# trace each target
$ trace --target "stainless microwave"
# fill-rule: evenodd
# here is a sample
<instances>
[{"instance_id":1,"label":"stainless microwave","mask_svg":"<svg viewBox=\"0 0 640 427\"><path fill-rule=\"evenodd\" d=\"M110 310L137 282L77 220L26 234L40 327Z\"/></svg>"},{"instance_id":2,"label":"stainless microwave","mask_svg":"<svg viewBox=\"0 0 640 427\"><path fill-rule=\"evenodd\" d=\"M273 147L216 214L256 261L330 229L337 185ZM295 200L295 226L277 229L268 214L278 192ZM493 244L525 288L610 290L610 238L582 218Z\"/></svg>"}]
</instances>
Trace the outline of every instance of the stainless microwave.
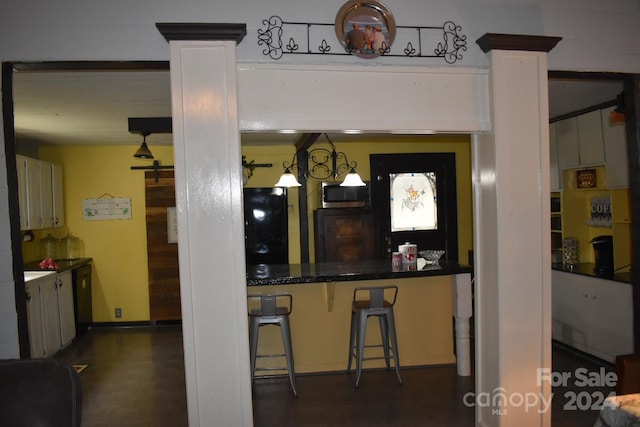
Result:
<instances>
[{"instance_id":1,"label":"stainless microwave","mask_svg":"<svg viewBox=\"0 0 640 427\"><path fill-rule=\"evenodd\" d=\"M322 208L355 207L365 207L369 206L369 185L362 187L348 187L340 186L340 182L321 182L321 204Z\"/></svg>"}]
</instances>

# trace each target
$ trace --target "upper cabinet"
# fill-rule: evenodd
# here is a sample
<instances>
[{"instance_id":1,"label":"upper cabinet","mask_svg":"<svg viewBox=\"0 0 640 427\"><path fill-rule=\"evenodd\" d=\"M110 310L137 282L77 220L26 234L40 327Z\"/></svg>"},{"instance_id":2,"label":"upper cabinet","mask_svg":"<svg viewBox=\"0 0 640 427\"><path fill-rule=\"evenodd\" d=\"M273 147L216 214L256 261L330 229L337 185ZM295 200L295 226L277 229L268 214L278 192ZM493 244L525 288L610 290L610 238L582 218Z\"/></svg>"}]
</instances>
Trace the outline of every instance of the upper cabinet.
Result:
<instances>
[{"instance_id":1,"label":"upper cabinet","mask_svg":"<svg viewBox=\"0 0 640 427\"><path fill-rule=\"evenodd\" d=\"M558 166L560 170L569 168L578 167L580 163L578 140L578 125L576 117L556 122L556 139L558 154Z\"/></svg>"},{"instance_id":2,"label":"upper cabinet","mask_svg":"<svg viewBox=\"0 0 640 427\"><path fill-rule=\"evenodd\" d=\"M593 111L574 117L558 121L550 125L550 147L551 191L558 191L563 188L562 177L562 170L605 165L606 170L607 188L628 188L628 167L625 128L624 124L611 124L608 119L614 107Z\"/></svg>"},{"instance_id":3,"label":"upper cabinet","mask_svg":"<svg viewBox=\"0 0 640 427\"><path fill-rule=\"evenodd\" d=\"M52 190L52 204L53 210L51 218L54 227L60 227L65 224L63 192L63 170L61 165L53 163L51 164Z\"/></svg>"},{"instance_id":4,"label":"upper cabinet","mask_svg":"<svg viewBox=\"0 0 640 427\"><path fill-rule=\"evenodd\" d=\"M606 170L607 182L609 188L629 188L628 156L625 123L610 123L609 118L611 113L615 107L611 107L602 111L602 125L604 146L606 162L607 166Z\"/></svg>"},{"instance_id":5,"label":"upper cabinet","mask_svg":"<svg viewBox=\"0 0 640 427\"><path fill-rule=\"evenodd\" d=\"M578 116L577 119L578 141L580 166L587 166L602 165L605 161L601 112L597 110Z\"/></svg>"},{"instance_id":6,"label":"upper cabinet","mask_svg":"<svg viewBox=\"0 0 640 427\"><path fill-rule=\"evenodd\" d=\"M59 165L23 156L17 154L16 159L17 166L20 216L20 230L50 229L64 225L63 193L62 186L62 169Z\"/></svg>"}]
</instances>

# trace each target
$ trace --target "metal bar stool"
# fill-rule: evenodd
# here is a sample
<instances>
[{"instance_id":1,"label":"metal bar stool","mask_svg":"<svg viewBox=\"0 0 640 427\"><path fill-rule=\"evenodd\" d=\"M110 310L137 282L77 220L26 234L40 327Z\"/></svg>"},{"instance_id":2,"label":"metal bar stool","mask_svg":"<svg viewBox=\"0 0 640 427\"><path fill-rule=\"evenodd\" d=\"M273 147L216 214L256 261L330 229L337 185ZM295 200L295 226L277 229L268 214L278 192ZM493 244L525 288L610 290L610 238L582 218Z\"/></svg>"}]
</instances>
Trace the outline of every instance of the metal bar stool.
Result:
<instances>
[{"instance_id":1,"label":"metal bar stool","mask_svg":"<svg viewBox=\"0 0 640 427\"><path fill-rule=\"evenodd\" d=\"M289 316L292 310L292 295L285 293L278 294L254 295L248 295L250 326L249 330L250 334L250 346L251 378L253 383L256 371L282 371L287 370L293 394L297 397L295 381L294 362L290 329ZM258 354L257 350L259 333L259 328L265 325L274 325L280 327L283 342L284 354ZM284 357L286 361L286 367L262 367L256 368L256 364L257 358L273 358L276 357Z\"/></svg>"},{"instance_id":2,"label":"metal bar stool","mask_svg":"<svg viewBox=\"0 0 640 427\"><path fill-rule=\"evenodd\" d=\"M396 301L398 286L383 286L381 287L359 287L354 290L351 318L350 339L349 358L347 372L351 372L352 360L356 358L356 389L359 385L364 360L385 359L387 368L390 368L390 360L393 359L396 373L399 383L402 384L402 379L400 373L400 368L393 307ZM367 319L372 316L378 317L381 335L381 343L376 345L365 345ZM382 347L385 356L371 357L364 357L365 348ZM391 298L385 300L385 290ZM366 294L369 299L360 299Z\"/></svg>"}]
</instances>

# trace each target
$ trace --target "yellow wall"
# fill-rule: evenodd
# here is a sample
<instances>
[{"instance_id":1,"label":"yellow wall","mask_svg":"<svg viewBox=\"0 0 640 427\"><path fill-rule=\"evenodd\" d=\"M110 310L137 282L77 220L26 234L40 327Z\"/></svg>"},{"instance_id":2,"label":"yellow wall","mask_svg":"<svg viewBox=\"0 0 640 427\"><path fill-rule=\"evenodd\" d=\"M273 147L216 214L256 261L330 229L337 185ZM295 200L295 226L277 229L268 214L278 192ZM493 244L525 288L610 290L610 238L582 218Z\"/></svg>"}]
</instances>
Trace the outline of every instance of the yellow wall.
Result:
<instances>
[{"instance_id":1,"label":"yellow wall","mask_svg":"<svg viewBox=\"0 0 640 427\"><path fill-rule=\"evenodd\" d=\"M93 322L132 321L149 321L148 272L147 263L144 171L133 170L129 167L151 165L152 161L132 158L137 146L127 146L89 146L43 147L40 152L41 159L61 164L63 169L65 217L66 227L52 232L57 237L62 237L69 231L84 241L85 256L93 258ZM85 221L82 217L82 200L103 197L131 197L132 220ZM152 150L156 159L167 165L173 163L173 148L154 146ZM122 318L116 320L114 311L116 307L122 308Z\"/></svg>"},{"instance_id":2,"label":"yellow wall","mask_svg":"<svg viewBox=\"0 0 640 427\"><path fill-rule=\"evenodd\" d=\"M145 216L144 171L132 171L129 167L151 165L152 161L132 158L138 145L126 146L87 146L43 147L40 151L40 159L62 164L64 173L64 195L66 226L58 229L36 232L36 240L23 244L24 260L29 261L39 260L38 240L50 232L56 237L63 237L69 232L83 240L86 256L93 258L93 313L95 322L149 321L148 282ZM393 143L393 136L370 143L356 142L339 144L337 148L358 163L358 171L364 180L370 180L369 153L455 152L457 171L459 258L462 263L467 262L467 252L472 246L471 167L470 140L468 136L415 136L415 142ZM273 164L272 168L256 168L248 183L247 187L271 187L281 175L283 162L292 160L295 149L291 146L247 146L242 150L248 161ZM83 199L98 198L104 195L132 198L132 220L83 221L81 208ZM288 196L289 220L290 262L296 263L300 261L298 189L291 189ZM309 180L309 213L311 257L313 262L313 212L318 206L317 182ZM173 164L173 149L169 146L152 146L152 153L163 165ZM116 320L114 310L117 306L122 308L122 318Z\"/></svg>"},{"instance_id":3,"label":"yellow wall","mask_svg":"<svg viewBox=\"0 0 640 427\"><path fill-rule=\"evenodd\" d=\"M613 235L614 255L614 269L622 271L629 271L631 262L632 247L631 242L631 218L628 189L609 189L606 180L606 171L604 166L590 168L596 170L597 184L595 188L581 189L577 188L576 173L579 169L568 169L563 171L564 190L562 196L562 232L563 238L572 237L578 239L580 259L580 263L595 263L595 256L591 240L600 235ZM591 215L590 208L591 199L595 197L606 197L611 199L612 219L612 227L598 227L590 226L587 222Z\"/></svg>"}]
</instances>

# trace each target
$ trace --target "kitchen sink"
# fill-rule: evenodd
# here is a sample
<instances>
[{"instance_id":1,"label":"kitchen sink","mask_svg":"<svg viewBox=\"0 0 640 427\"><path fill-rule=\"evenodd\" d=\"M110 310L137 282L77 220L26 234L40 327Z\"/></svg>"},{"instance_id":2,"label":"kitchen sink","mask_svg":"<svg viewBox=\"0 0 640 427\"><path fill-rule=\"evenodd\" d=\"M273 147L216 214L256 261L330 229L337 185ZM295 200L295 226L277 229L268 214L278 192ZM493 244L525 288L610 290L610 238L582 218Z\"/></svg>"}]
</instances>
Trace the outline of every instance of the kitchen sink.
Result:
<instances>
[{"instance_id":1,"label":"kitchen sink","mask_svg":"<svg viewBox=\"0 0 640 427\"><path fill-rule=\"evenodd\" d=\"M57 273L54 271L25 271L24 274L24 279L25 283L48 275L53 275Z\"/></svg>"}]
</instances>

